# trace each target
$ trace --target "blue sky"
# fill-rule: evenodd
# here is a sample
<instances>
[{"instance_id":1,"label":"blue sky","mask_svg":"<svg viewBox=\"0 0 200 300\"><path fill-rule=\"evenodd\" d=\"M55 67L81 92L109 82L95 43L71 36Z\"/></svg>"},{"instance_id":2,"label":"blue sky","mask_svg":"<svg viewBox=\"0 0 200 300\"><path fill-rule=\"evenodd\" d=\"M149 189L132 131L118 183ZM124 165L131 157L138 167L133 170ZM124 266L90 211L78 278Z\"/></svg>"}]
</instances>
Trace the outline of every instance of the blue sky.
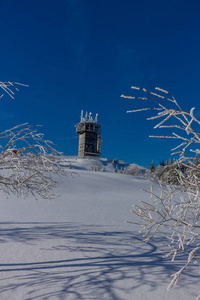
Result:
<instances>
[{"instance_id":1,"label":"blue sky","mask_svg":"<svg viewBox=\"0 0 200 300\"><path fill-rule=\"evenodd\" d=\"M154 121L146 121L147 113L127 114L127 110L135 108L133 101L120 98L121 94L133 94L132 85L153 89L157 86L170 91L174 95L185 110L195 106L198 113L200 88L199 80L200 60L200 1L194 0L154 1L142 0L138 1L122 0L27 0L8 0L0 2L0 26L1 30L0 49L1 66L0 71L1 81L15 81L28 84L29 88L21 87L14 100L5 97L1 99L0 126L2 130L9 128L17 124L28 122L34 125L43 125L42 129L46 138L51 140L58 145L57 149L68 155L77 155L78 149L78 139L76 135L74 125L79 122L81 110L99 114L99 122L102 127L102 157L122 159L127 162L137 163L144 166L150 166L152 159L157 165L161 160L170 158L170 152L171 146L176 146L176 141L149 139L149 134L160 134L153 127Z\"/></svg>"}]
</instances>

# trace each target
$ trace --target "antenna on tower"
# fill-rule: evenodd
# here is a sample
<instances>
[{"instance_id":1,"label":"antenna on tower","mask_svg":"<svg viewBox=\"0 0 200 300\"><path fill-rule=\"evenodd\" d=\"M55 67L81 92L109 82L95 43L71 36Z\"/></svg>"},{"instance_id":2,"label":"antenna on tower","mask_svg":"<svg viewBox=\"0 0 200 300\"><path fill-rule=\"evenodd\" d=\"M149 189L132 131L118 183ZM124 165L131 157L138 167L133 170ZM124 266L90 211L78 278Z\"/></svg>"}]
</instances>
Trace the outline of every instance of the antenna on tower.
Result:
<instances>
[{"instance_id":1,"label":"antenna on tower","mask_svg":"<svg viewBox=\"0 0 200 300\"><path fill-rule=\"evenodd\" d=\"M92 113L90 111L89 116L89 122L92 122L92 116L91 118Z\"/></svg>"},{"instance_id":2,"label":"antenna on tower","mask_svg":"<svg viewBox=\"0 0 200 300\"><path fill-rule=\"evenodd\" d=\"M97 123L98 119L98 112L95 117L95 118L94 122Z\"/></svg>"},{"instance_id":3,"label":"antenna on tower","mask_svg":"<svg viewBox=\"0 0 200 300\"><path fill-rule=\"evenodd\" d=\"M83 120L83 110L81 110L81 123Z\"/></svg>"}]
</instances>

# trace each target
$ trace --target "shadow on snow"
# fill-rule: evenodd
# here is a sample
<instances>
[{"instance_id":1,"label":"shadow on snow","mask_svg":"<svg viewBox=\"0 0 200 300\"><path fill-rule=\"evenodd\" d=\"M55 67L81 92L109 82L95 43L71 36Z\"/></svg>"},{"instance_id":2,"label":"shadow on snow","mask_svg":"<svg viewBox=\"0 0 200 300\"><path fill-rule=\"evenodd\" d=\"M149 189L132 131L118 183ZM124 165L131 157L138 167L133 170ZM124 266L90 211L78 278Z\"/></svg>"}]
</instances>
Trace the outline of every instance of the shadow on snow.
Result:
<instances>
[{"instance_id":1,"label":"shadow on snow","mask_svg":"<svg viewBox=\"0 0 200 300\"><path fill-rule=\"evenodd\" d=\"M96 299L123 300L133 295L136 288L146 286L149 291L155 290L159 284L166 283L166 288L170 280L170 275L177 271L182 264L181 259L178 263L172 263L162 257L157 251L158 240L148 244L134 243L140 240L131 231L115 230L117 226L98 226L73 223L1 223L0 238L1 243L14 243L23 243L24 247L29 246L35 247L45 253L44 261L33 261L1 264L0 259L0 296L9 291L14 293L19 288L24 289L27 299L47 299L54 297L53 299L75 299L79 300L86 299ZM196 275L187 272L187 285L190 281L199 280ZM55 252L59 254L55 257L61 257L62 259L55 260L50 258L55 256ZM180 284L184 286L184 277Z\"/></svg>"}]
</instances>

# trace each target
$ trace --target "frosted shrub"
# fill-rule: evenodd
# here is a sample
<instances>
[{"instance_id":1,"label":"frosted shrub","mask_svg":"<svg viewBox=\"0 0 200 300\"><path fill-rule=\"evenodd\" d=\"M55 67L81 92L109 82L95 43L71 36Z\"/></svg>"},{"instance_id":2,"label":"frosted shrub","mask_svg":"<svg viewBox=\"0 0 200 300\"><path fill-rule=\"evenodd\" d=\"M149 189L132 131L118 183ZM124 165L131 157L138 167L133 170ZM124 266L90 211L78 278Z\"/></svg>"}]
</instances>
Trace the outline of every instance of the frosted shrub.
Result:
<instances>
[{"instance_id":1,"label":"frosted shrub","mask_svg":"<svg viewBox=\"0 0 200 300\"><path fill-rule=\"evenodd\" d=\"M19 125L0 133L0 190L4 191L8 196L11 192L17 195L26 197L30 194L37 198L38 196L42 198L48 199L56 197L52 190L57 184L55 179L55 175L65 175L66 173L61 165L64 159L61 153L54 149L52 142L43 139L43 134L39 133L35 127L33 127L26 123L26 124ZM18 91L17 87L20 83L0 82L0 88L11 97L14 98L14 91Z\"/></svg>"},{"instance_id":2,"label":"frosted shrub","mask_svg":"<svg viewBox=\"0 0 200 300\"><path fill-rule=\"evenodd\" d=\"M145 175L145 170L141 168L137 165L133 164L132 164L126 168L124 173L129 175L140 176L145 176L146 174Z\"/></svg>"},{"instance_id":3,"label":"frosted shrub","mask_svg":"<svg viewBox=\"0 0 200 300\"><path fill-rule=\"evenodd\" d=\"M170 241L159 250L166 252L165 257L172 257L173 262L180 253L187 253L187 260L184 266L179 271L172 275L172 280L168 288L172 288L178 281L181 274L192 261L196 260L199 265L200 251L200 246L199 242L200 234L200 166L199 159L200 149L199 151L200 135L196 129L200 124L200 120L194 116L194 107L188 112L183 110L177 102L173 95L167 91L159 88L154 92L137 87L131 87L143 94L136 96L128 96L122 95L123 98L134 100L135 99L143 101L147 105L139 109L127 111L128 113L146 111L153 111L157 113L153 116L148 118L148 120L159 120L154 128L166 128L171 132L169 135L151 136L155 138L159 138L174 139L180 143L172 150L172 154L178 155L178 159L170 165L163 181L171 183L168 185L160 183L160 194L156 193L151 189L150 194L150 200L148 203L141 200L140 205L134 205L132 210L134 214L138 216L138 223L142 228L140 232L143 234L143 240L147 242L157 235L162 235ZM175 182L169 180L170 178L176 178Z\"/></svg>"},{"instance_id":4,"label":"frosted shrub","mask_svg":"<svg viewBox=\"0 0 200 300\"><path fill-rule=\"evenodd\" d=\"M92 160L89 168L90 171L103 171L104 173L105 169L103 166L101 161L97 159L93 159L95 160Z\"/></svg>"}]
</instances>

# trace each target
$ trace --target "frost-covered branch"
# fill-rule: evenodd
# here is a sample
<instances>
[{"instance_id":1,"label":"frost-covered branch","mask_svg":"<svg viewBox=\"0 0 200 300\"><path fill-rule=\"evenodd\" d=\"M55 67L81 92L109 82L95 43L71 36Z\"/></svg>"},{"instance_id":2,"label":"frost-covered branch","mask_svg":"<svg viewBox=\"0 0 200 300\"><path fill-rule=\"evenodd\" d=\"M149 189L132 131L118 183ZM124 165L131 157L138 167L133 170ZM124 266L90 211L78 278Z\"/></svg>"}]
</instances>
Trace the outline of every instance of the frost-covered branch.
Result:
<instances>
[{"instance_id":1,"label":"frost-covered branch","mask_svg":"<svg viewBox=\"0 0 200 300\"><path fill-rule=\"evenodd\" d=\"M13 99L14 99L14 97L15 91L19 91L18 86L23 86L27 87L27 85L16 82L12 82L8 81L9 82L1 82L0 80L0 88ZM1 95L0 93L0 98L2 98L4 94L3 92Z\"/></svg>"},{"instance_id":2,"label":"frost-covered branch","mask_svg":"<svg viewBox=\"0 0 200 300\"><path fill-rule=\"evenodd\" d=\"M65 159L63 155L55 149L53 143L44 139L43 135L37 131L37 127L33 127L26 123L19 125L0 133L0 190L4 191L8 196L11 192L19 196L23 196L25 197L31 194L36 198L40 197L42 198L49 199L57 197L57 195L53 193L53 188L57 186L56 176L61 175L66 175L67 173L65 169L62 165ZM28 86L15 82L0 82L0 88L13 99L15 91L18 91L18 86ZM1 93L0 98L5 94Z\"/></svg>"},{"instance_id":3,"label":"frost-covered branch","mask_svg":"<svg viewBox=\"0 0 200 300\"><path fill-rule=\"evenodd\" d=\"M53 148L53 144L49 141L44 140L42 134L37 132L35 128L27 124L21 124L0 134L0 142L1 146L0 159L0 189L8 194L13 193L19 196L26 196L31 193L35 197L40 197L49 199L57 196L52 193L52 189L58 184L55 179L56 175L65 175L66 172L62 165L64 158L61 153L60 153Z\"/></svg>"},{"instance_id":4,"label":"frost-covered branch","mask_svg":"<svg viewBox=\"0 0 200 300\"><path fill-rule=\"evenodd\" d=\"M143 236L143 241L147 242L158 234L164 236L168 241L167 245L163 245L161 251L166 253L164 257L172 257L173 262L179 253L185 253L189 256L185 264L179 271L172 275L172 280L169 286L170 290L178 281L182 273L193 260L200 258L200 249L199 245L200 241L200 160L198 156L200 152L199 148L200 136L196 129L200 124L200 120L195 115L195 109L193 108L188 112L183 110L171 93L160 88L156 88L156 93L149 90L137 87L131 87L134 89L145 94L145 97L141 96L126 96L122 95L123 98L141 100L146 103L145 107L127 112L153 111L157 111L157 114L147 120L156 120L158 121L154 128L166 128L171 131L169 135L150 136L158 138L169 138L178 140L179 144L172 149L173 153L179 155L178 159L171 164L163 167L165 171L163 181L171 184L165 184L160 181L160 194L149 191L150 197L149 202L141 201L139 205L134 205L132 211L139 219L137 223L142 227L141 232ZM176 179L174 184L170 178L172 172L175 179ZM185 154L190 150L191 156ZM173 131L178 129L178 133Z\"/></svg>"},{"instance_id":5,"label":"frost-covered branch","mask_svg":"<svg viewBox=\"0 0 200 300\"><path fill-rule=\"evenodd\" d=\"M143 97L139 96L128 96L122 95L121 97L123 98L139 100L145 100L145 102L149 102L151 106L134 110L126 111L129 113L134 112L138 112L146 110L153 110L159 112L155 115L147 119L152 120L163 119L157 123L153 128L176 128L181 129L182 133L178 134L171 133L174 135L168 136L161 135L155 137L166 138L173 138L179 140L181 145L183 141L187 141L188 146L195 143L197 144L200 143L200 133L197 133L193 126L195 124L200 124L200 120L194 116L194 107L189 112L182 110L180 106L172 94L165 90L160 88L156 88L157 92L153 92L144 88L132 87L134 89L138 90L148 96ZM185 154L187 146L182 149L181 156ZM172 105L175 107L171 108L171 106ZM152 106L153 103L156 106Z\"/></svg>"}]
</instances>

